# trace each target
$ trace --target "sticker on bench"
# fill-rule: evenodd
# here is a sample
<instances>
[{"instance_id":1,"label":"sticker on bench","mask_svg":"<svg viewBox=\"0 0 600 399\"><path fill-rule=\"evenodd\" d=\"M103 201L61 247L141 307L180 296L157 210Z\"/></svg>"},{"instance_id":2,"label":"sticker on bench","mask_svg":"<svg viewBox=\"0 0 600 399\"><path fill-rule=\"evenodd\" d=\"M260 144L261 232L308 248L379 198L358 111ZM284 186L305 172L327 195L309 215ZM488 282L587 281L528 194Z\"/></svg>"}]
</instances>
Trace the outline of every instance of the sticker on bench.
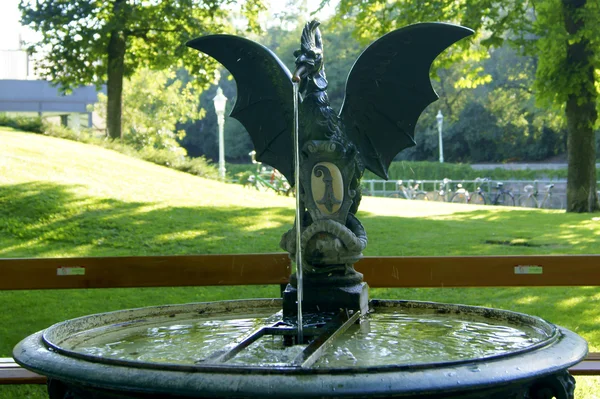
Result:
<instances>
[{"instance_id":1,"label":"sticker on bench","mask_svg":"<svg viewBox=\"0 0 600 399\"><path fill-rule=\"evenodd\" d=\"M85 267L60 267L58 268L57 269L57 276L70 276L81 275L85 275Z\"/></svg>"},{"instance_id":2,"label":"sticker on bench","mask_svg":"<svg viewBox=\"0 0 600 399\"><path fill-rule=\"evenodd\" d=\"M514 267L514 273L517 274L543 274L543 268L542 266L532 265L520 265Z\"/></svg>"}]
</instances>

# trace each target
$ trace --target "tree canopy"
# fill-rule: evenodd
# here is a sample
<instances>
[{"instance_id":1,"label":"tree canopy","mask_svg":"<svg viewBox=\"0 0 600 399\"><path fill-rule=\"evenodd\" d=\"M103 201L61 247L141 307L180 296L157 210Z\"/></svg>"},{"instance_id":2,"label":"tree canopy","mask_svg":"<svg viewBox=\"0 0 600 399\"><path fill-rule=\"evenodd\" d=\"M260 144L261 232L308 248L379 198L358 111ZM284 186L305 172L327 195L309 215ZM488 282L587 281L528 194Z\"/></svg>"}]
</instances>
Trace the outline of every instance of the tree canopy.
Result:
<instances>
[{"instance_id":1,"label":"tree canopy","mask_svg":"<svg viewBox=\"0 0 600 399\"><path fill-rule=\"evenodd\" d=\"M152 1L130 0L21 0L22 22L41 34L43 39L30 45L30 51L44 52L38 73L67 90L80 85L94 84L98 86L107 83L107 125L110 138L121 138L121 114L123 78L131 76L139 68L163 69L175 66L185 66L204 82L212 79L215 64L200 60L196 52L190 51L185 46L186 41L205 34L232 30L226 18L235 0L162 0ZM256 19L263 6L261 0L247 0L240 8L247 18L249 29L257 29Z\"/></svg>"},{"instance_id":2,"label":"tree canopy","mask_svg":"<svg viewBox=\"0 0 600 399\"><path fill-rule=\"evenodd\" d=\"M457 62L460 58L475 60L485 56L487 48L499 48L506 42L521 54L532 56L535 60L535 79L532 86L538 103L565 113L568 130L568 151L569 165L567 197L567 211L584 212L597 210L594 130L598 122L597 106L600 70L593 66L600 64L600 3L592 0L547 0L525 1L473 0L440 0L427 2L374 0L340 0L337 10L336 21L352 22L355 26L354 35L363 42L368 42L396 28L416 22L433 21L453 22L472 28L477 32L468 51L447 57L446 63ZM466 74L461 84L468 86L477 86L478 70Z\"/></svg>"}]
</instances>

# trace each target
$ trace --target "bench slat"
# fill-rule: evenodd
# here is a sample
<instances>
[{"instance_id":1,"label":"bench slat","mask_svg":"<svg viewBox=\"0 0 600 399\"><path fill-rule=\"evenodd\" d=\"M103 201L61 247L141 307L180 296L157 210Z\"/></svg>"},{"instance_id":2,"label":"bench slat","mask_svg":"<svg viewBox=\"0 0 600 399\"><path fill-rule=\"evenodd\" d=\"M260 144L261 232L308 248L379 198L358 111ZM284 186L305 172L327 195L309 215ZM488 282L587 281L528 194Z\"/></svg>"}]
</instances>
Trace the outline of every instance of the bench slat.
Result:
<instances>
[{"instance_id":1,"label":"bench slat","mask_svg":"<svg viewBox=\"0 0 600 399\"><path fill-rule=\"evenodd\" d=\"M34 259L0 259L0 290L87 288L106 288L188 286L233 285L282 284L287 282L292 269L288 253L271 253L265 254L200 255L129 257L38 258Z\"/></svg>"},{"instance_id":2,"label":"bench slat","mask_svg":"<svg viewBox=\"0 0 600 399\"><path fill-rule=\"evenodd\" d=\"M365 257L356 264L356 270L362 273L370 287L404 287L409 288L466 287L512 287L535 286L600 286L600 255L557 255L539 256L476 256L436 257Z\"/></svg>"},{"instance_id":3,"label":"bench slat","mask_svg":"<svg viewBox=\"0 0 600 399\"><path fill-rule=\"evenodd\" d=\"M0 290L85 288L163 287L225 285L286 284L292 269L288 253L263 254L109 257L14 259L0 259ZM549 286L600 286L600 255L548 255L544 256L471 256L449 257L365 257L356 264L357 271L363 273L365 281L372 287L498 287ZM60 275L60 267L66 274L85 271L82 275Z\"/></svg>"},{"instance_id":4,"label":"bench slat","mask_svg":"<svg viewBox=\"0 0 600 399\"><path fill-rule=\"evenodd\" d=\"M23 368L16 364L12 358L0 358L0 385L21 384L45 384L47 379L44 377Z\"/></svg>"}]
</instances>

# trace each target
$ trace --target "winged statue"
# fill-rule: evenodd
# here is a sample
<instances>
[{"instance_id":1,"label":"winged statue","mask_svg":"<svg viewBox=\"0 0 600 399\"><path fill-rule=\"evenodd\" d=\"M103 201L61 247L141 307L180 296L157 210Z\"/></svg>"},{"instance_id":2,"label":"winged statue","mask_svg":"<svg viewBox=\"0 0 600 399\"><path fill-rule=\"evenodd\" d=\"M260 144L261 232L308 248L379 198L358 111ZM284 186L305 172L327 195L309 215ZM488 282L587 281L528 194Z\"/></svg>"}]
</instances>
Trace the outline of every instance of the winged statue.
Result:
<instances>
[{"instance_id":1,"label":"winged statue","mask_svg":"<svg viewBox=\"0 0 600 399\"><path fill-rule=\"evenodd\" d=\"M361 199L360 180L365 168L387 180L390 163L400 151L414 144L414 129L420 115L426 107L438 98L430 82L429 73L433 60L450 45L473 33L471 29L446 23L418 23L390 32L369 45L358 58L348 74L344 103L339 113L332 109L326 91L328 86L324 65L324 49L318 21L314 20L305 24L301 35L300 48L294 52L296 70L292 74L279 58L266 47L245 38L223 34L205 36L189 41L187 45L213 57L228 69L236 81L237 99L230 116L240 121L250 135L256 151L256 159L277 169L292 183L295 177L292 134L294 109L293 84L299 84L299 146L301 150L300 187L296 187L303 213L302 228L302 244L308 272L334 274L357 280L352 265L360 256L367 243L366 233L355 215ZM293 255L295 251L295 229L291 229L282 239L281 246Z\"/></svg>"}]
</instances>

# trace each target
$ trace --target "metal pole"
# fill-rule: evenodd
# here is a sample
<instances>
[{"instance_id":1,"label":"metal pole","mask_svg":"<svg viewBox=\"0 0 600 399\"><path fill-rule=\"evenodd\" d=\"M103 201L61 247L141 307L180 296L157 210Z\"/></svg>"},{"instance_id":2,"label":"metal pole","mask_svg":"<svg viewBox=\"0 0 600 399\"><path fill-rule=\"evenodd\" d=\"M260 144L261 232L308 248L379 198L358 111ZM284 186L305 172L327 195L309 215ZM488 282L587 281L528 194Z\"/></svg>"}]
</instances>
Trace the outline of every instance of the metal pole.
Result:
<instances>
[{"instance_id":1,"label":"metal pole","mask_svg":"<svg viewBox=\"0 0 600 399\"><path fill-rule=\"evenodd\" d=\"M221 181L225 181L225 173L226 171L225 166L224 133L224 116L226 108L227 97L225 97L221 88L217 86L217 91L215 96L213 99L216 115L217 113L217 120L219 132L219 177Z\"/></svg>"},{"instance_id":2,"label":"metal pole","mask_svg":"<svg viewBox=\"0 0 600 399\"><path fill-rule=\"evenodd\" d=\"M443 149L442 131L443 121L443 116L441 112L441 110L439 110L437 115L436 116L437 121L438 123L439 143L439 162L442 163L444 162Z\"/></svg>"}]
</instances>

